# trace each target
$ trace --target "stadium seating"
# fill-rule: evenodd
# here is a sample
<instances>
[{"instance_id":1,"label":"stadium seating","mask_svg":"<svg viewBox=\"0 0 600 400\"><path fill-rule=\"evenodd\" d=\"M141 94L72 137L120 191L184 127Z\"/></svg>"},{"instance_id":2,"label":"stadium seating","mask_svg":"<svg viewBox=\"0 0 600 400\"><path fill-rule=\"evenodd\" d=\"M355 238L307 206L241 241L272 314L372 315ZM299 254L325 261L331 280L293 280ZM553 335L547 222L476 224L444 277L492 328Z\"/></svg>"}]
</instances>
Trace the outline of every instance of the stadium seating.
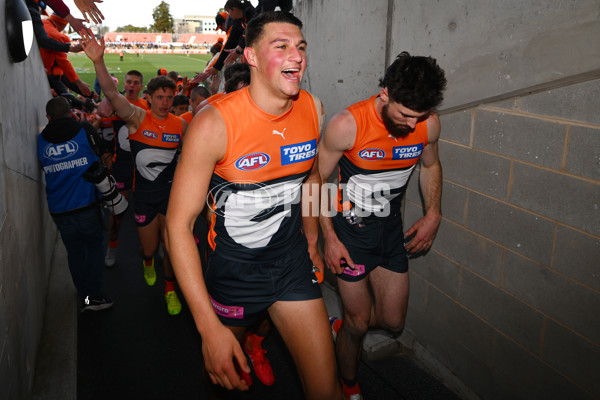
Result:
<instances>
[{"instance_id":1,"label":"stadium seating","mask_svg":"<svg viewBox=\"0 0 600 400\"><path fill-rule=\"evenodd\" d=\"M156 44L167 43L172 43L172 33L140 33L118 32L108 32L105 36L105 41L109 42L134 43L152 43Z\"/></svg>"},{"instance_id":2,"label":"stadium seating","mask_svg":"<svg viewBox=\"0 0 600 400\"><path fill-rule=\"evenodd\" d=\"M185 33L180 35L176 41L177 42L192 45L199 45L208 44L211 46L216 42L219 37L225 39L225 35L213 34L197 34Z\"/></svg>"}]
</instances>

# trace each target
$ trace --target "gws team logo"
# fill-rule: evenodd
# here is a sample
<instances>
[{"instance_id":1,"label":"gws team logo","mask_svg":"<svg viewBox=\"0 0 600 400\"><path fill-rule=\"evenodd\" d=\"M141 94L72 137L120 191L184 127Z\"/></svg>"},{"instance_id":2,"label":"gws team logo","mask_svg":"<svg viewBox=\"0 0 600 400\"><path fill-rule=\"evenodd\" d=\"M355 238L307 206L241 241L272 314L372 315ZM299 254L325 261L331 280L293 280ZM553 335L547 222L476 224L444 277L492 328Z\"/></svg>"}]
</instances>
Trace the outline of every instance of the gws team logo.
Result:
<instances>
[{"instance_id":1,"label":"gws team logo","mask_svg":"<svg viewBox=\"0 0 600 400\"><path fill-rule=\"evenodd\" d=\"M369 161L373 161L377 160L382 159L385 157L385 153L383 150L375 148L370 148L362 150L359 153L359 157L360 157L365 160Z\"/></svg>"},{"instance_id":2,"label":"gws team logo","mask_svg":"<svg viewBox=\"0 0 600 400\"><path fill-rule=\"evenodd\" d=\"M304 161L309 160L315 157L316 153L316 139L306 142L284 146L280 147L281 155L281 164L286 165L300 162Z\"/></svg>"},{"instance_id":3,"label":"gws team logo","mask_svg":"<svg viewBox=\"0 0 600 400\"><path fill-rule=\"evenodd\" d=\"M229 213L228 218L243 220L249 220L257 216L249 210L263 210L259 213L264 216L274 212L273 204L279 204L281 195L277 190L270 186L260 182L244 181L236 182L224 182L212 188L207 195L206 199L206 203L211 210L219 216L224 217L226 211L230 211L234 208L251 214L239 213Z\"/></svg>"},{"instance_id":4,"label":"gws team logo","mask_svg":"<svg viewBox=\"0 0 600 400\"><path fill-rule=\"evenodd\" d=\"M74 141L67 141L69 142L58 144L50 144L45 147L44 152L45 157L52 160L61 160L69 157L77 153L78 149L78 144Z\"/></svg>"},{"instance_id":5,"label":"gws team logo","mask_svg":"<svg viewBox=\"0 0 600 400\"><path fill-rule=\"evenodd\" d=\"M268 184L257 182L225 182L211 189L207 197L208 206L221 218L222 223L216 225L217 229L224 229L231 240L244 247L250 249L265 247L272 241L286 218L292 216L294 208L300 208L302 183L304 175L288 181L278 181Z\"/></svg>"},{"instance_id":6,"label":"gws team logo","mask_svg":"<svg viewBox=\"0 0 600 400\"><path fill-rule=\"evenodd\" d=\"M252 153L243 156L238 159L235 164L236 168L240 170L247 171L251 171L259 169L265 166L269 163L270 159L269 155L265 153Z\"/></svg>"},{"instance_id":7,"label":"gws team logo","mask_svg":"<svg viewBox=\"0 0 600 400\"><path fill-rule=\"evenodd\" d=\"M418 144L409 146L403 146L393 147L393 159L395 160L410 159L419 158L423 150L423 143Z\"/></svg>"},{"instance_id":8,"label":"gws team logo","mask_svg":"<svg viewBox=\"0 0 600 400\"><path fill-rule=\"evenodd\" d=\"M147 137L151 139L155 139L158 138L158 134L152 131L148 130L144 130L143 132L143 136Z\"/></svg>"}]
</instances>

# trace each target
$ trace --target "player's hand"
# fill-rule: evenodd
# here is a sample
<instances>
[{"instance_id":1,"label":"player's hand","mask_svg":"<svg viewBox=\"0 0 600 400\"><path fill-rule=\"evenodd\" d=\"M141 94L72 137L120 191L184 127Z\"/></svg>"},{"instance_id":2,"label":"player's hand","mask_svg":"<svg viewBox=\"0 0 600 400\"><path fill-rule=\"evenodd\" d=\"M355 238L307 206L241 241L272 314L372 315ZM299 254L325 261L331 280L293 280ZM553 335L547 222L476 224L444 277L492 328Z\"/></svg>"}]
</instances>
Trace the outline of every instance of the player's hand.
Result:
<instances>
[{"instance_id":1,"label":"player's hand","mask_svg":"<svg viewBox=\"0 0 600 400\"><path fill-rule=\"evenodd\" d=\"M208 69L203 73L207 74L208 77L217 75L219 71L213 67L212 67Z\"/></svg>"},{"instance_id":2,"label":"player's hand","mask_svg":"<svg viewBox=\"0 0 600 400\"><path fill-rule=\"evenodd\" d=\"M239 46L233 49L223 50L228 53L229 53L225 60L224 61L224 65L227 66L231 65L231 64L235 63L235 62L239 56L240 55L236 52L239 47Z\"/></svg>"},{"instance_id":3,"label":"player's hand","mask_svg":"<svg viewBox=\"0 0 600 400\"><path fill-rule=\"evenodd\" d=\"M82 51L83 49L83 48L81 44L77 44L75 45L71 45L69 49L69 52L77 53Z\"/></svg>"},{"instance_id":4,"label":"player's hand","mask_svg":"<svg viewBox=\"0 0 600 400\"><path fill-rule=\"evenodd\" d=\"M411 240L404 245L408 253L415 254L429 250L437 233L437 231L441 222L441 215L428 213L422 218L416 221L404 235L405 239L409 239Z\"/></svg>"},{"instance_id":5,"label":"player's hand","mask_svg":"<svg viewBox=\"0 0 600 400\"><path fill-rule=\"evenodd\" d=\"M76 86L79 88L83 95L87 97L91 95L91 91L88 84L84 82L80 79L79 79L75 81Z\"/></svg>"},{"instance_id":6,"label":"player's hand","mask_svg":"<svg viewBox=\"0 0 600 400\"><path fill-rule=\"evenodd\" d=\"M113 170L112 169L113 159L113 153L104 153L101 158L102 163L106 166L109 171Z\"/></svg>"},{"instance_id":7,"label":"player's hand","mask_svg":"<svg viewBox=\"0 0 600 400\"><path fill-rule=\"evenodd\" d=\"M190 84L190 82L186 75L182 79L182 88L181 92L184 94L186 93L189 88Z\"/></svg>"},{"instance_id":8,"label":"player's hand","mask_svg":"<svg viewBox=\"0 0 600 400\"><path fill-rule=\"evenodd\" d=\"M197 84L201 82L203 82L207 79L209 75L205 72L201 72L203 73L198 73L193 79L191 82L193 84Z\"/></svg>"},{"instance_id":9,"label":"player's hand","mask_svg":"<svg viewBox=\"0 0 600 400\"><path fill-rule=\"evenodd\" d=\"M244 391L249 389L249 385L246 381L241 379L237 371L234 362L236 362L242 371L249 374L250 370L243 351L238 341L229 329L222 325L218 328L218 332L214 332L202 338L202 349L206 370L213 384L217 384L229 390L236 389Z\"/></svg>"},{"instance_id":10,"label":"player's hand","mask_svg":"<svg viewBox=\"0 0 600 400\"><path fill-rule=\"evenodd\" d=\"M72 109L71 111L71 115L75 120L79 122L83 122L85 121L85 117L82 111L77 109Z\"/></svg>"},{"instance_id":11,"label":"player's hand","mask_svg":"<svg viewBox=\"0 0 600 400\"><path fill-rule=\"evenodd\" d=\"M324 254L325 262L330 271L337 275L343 273L344 269L347 267L354 269L355 265L343 243L334 235L324 240ZM341 261L344 260L345 264Z\"/></svg>"},{"instance_id":12,"label":"player's hand","mask_svg":"<svg viewBox=\"0 0 600 400\"><path fill-rule=\"evenodd\" d=\"M102 37L99 44L93 34L85 30L81 34L81 43L86 54L90 59L94 63L102 60L104 53L105 48L105 44L104 37Z\"/></svg>"},{"instance_id":13,"label":"player's hand","mask_svg":"<svg viewBox=\"0 0 600 400\"><path fill-rule=\"evenodd\" d=\"M74 0L75 4L82 14L86 22L92 22L96 24L100 24L104 19L103 15L95 4L97 2L102 4L103 0Z\"/></svg>"},{"instance_id":14,"label":"player's hand","mask_svg":"<svg viewBox=\"0 0 600 400\"><path fill-rule=\"evenodd\" d=\"M73 29L74 31L79 33L84 30L88 28L83 25L84 20L83 19L75 18L70 14L65 17L65 18Z\"/></svg>"}]
</instances>

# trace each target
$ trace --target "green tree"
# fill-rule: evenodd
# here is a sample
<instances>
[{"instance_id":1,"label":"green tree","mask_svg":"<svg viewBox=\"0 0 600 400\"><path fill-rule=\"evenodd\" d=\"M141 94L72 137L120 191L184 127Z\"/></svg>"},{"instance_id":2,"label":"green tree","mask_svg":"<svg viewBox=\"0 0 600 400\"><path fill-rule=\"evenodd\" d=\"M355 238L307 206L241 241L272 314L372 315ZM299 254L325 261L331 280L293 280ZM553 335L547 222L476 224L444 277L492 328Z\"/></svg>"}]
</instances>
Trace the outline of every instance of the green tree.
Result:
<instances>
[{"instance_id":1,"label":"green tree","mask_svg":"<svg viewBox=\"0 0 600 400\"><path fill-rule=\"evenodd\" d=\"M167 32L174 33L173 27L174 25L173 18L170 13L170 8L169 4L162 0L161 2L153 11L152 15L154 20L154 24L150 27L152 31L157 32L161 32L165 33Z\"/></svg>"},{"instance_id":2,"label":"green tree","mask_svg":"<svg viewBox=\"0 0 600 400\"><path fill-rule=\"evenodd\" d=\"M119 32L128 32L132 33L137 32L148 32L148 28L146 27L137 27L130 24L127 25L122 27L118 27L116 31Z\"/></svg>"}]
</instances>

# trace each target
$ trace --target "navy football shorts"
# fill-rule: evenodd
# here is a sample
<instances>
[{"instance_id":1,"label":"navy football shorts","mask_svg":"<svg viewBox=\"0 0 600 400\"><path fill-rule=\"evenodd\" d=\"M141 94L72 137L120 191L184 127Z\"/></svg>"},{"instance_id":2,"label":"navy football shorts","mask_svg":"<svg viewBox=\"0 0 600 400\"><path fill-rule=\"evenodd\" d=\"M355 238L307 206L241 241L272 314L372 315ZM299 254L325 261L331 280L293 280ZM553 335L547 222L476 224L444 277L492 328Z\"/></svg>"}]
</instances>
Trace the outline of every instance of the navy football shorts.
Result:
<instances>
[{"instance_id":1,"label":"navy football shorts","mask_svg":"<svg viewBox=\"0 0 600 400\"><path fill-rule=\"evenodd\" d=\"M209 254L207 266L204 277L214 310L223 324L227 326L250 326L254 324L269 306L278 301L300 301L316 299L322 297L318 282L312 268L312 262L309 256L305 235L300 235L292 249L279 259L268 263L243 263L224 258L217 251Z\"/></svg>"},{"instance_id":2,"label":"navy football shorts","mask_svg":"<svg viewBox=\"0 0 600 400\"><path fill-rule=\"evenodd\" d=\"M348 267L337 277L345 281L354 282L362 280L374 269L378 266L399 273L404 273L408 271L408 259L404 244L404 235L401 216L399 212L392 216L383 218L372 217L364 219L364 225L353 225L348 223L341 213L337 213L332 220L338 238L345 246L355 264L356 268L352 269Z\"/></svg>"},{"instance_id":3,"label":"navy football shorts","mask_svg":"<svg viewBox=\"0 0 600 400\"><path fill-rule=\"evenodd\" d=\"M162 190L155 192L146 192L134 191L135 219L136 226L141 227L148 225L158 214L166 215L170 191L170 186L168 190Z\"/></svg>"}]
</instances>

